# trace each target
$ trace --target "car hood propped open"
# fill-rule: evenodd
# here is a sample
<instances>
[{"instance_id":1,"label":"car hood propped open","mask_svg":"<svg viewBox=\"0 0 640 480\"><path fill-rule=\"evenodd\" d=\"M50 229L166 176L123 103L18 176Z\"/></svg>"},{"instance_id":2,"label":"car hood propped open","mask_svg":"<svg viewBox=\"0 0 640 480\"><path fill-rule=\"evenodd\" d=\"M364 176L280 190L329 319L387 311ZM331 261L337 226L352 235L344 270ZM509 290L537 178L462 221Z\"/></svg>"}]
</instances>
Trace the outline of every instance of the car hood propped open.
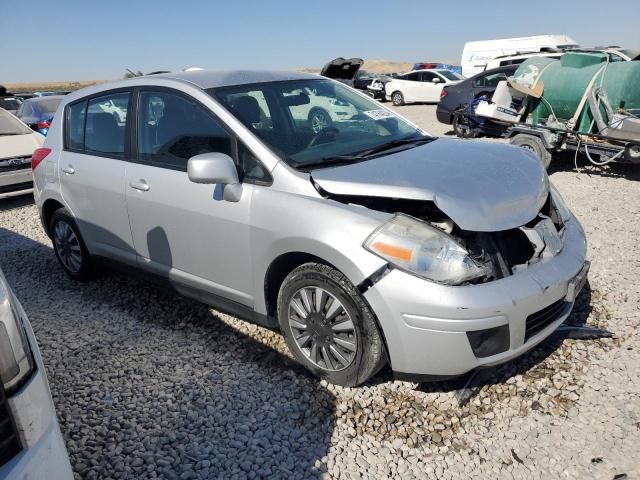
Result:
<instances>
[{"instance_id":1,"label":"car hood propped open","mask_svg":"<svg viewBox=\"0 0 640 480\"><path fill-rule=\"evenodd\" d=\"M506 230L524 225L536 217L547 198L549 190L548 178L541 162L533 153L519 147L486 143L444 139L439 139L428 144L353 164L344 166L313 170L311 174L313 181L325 192L336 195L381 197L431 201L463 230L484 232Z\"/></svg>"},{"instance_id":2,"label":"car hood propped open","mask_svg":"<svg viewBox=\"0 0 640 480\"><path fill-rule=\"evenodd\" d=\"M339 57L324 65L320 73L323 76L343 82L349 82L353 80L364 62L361 58L353 58L347 59Z\"/></svg>"}]
</instances>

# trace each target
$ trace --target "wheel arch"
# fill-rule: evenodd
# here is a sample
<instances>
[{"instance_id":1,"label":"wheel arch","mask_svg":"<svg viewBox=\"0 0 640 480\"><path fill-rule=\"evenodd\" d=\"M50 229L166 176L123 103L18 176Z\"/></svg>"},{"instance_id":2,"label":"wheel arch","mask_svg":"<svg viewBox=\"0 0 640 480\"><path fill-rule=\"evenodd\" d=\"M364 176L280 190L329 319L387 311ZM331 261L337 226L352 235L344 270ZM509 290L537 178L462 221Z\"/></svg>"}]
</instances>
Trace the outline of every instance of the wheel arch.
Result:
<instances>
[{"instance_id":1,"label":"wheel arch","mask_svg":"<svg viewBox=\"0 0 640 480\"><path fill-rule=\"evenodd\" d=\"M49 228L53 214L58 210L65 207L61 202L53 198L49 198L43 203L41 211L41 216L43 227L47 235L51 238L51 233Z\"/></svg>"},{"instance_id":2,"label":"wheel arch","mask_svg":"<svg viewBox=\"0 0 640 480\"><path fill-rule=\"evenodd\" d=\"M338 270L335 266L323 259L317 256L306 252L296 251L286 253L282 254L273 260L268 267L264 279L264 297L266 310L268 316L272 317L276 316L278 294L284 280L294 269L306 263L320 263L331 267Z\"/></svg>"}]
</instances>

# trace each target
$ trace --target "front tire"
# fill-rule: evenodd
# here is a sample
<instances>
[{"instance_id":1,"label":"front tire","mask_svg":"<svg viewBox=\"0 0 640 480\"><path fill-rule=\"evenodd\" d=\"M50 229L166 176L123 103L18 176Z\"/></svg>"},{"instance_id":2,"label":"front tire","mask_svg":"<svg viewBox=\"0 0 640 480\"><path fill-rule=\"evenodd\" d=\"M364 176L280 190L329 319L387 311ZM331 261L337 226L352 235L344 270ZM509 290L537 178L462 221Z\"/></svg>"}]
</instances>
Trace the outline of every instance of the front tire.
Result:
<instances>
[{"instance_id":1,"label":"front tire","mask_svg":"<svg viewBox=\"0 0 640 480\"><path fill-rule=\"evenodd\" d=\"M545 146L540 138L536 136L527 134L518 134L509 140L511 144L530 150L536 154L543 164L545 169L548 169L552 159L552 154Z\"/></svg>"},{"instance_id":2,"label":"front tire","mask_svg":"<svg viewBox=\"0 0 640 480\"><path fill-rule=\"evenodd\" d=\"M402 106L405 104L403 95L400 91L395 91L394 93L393 91L391 98L394 106Z\"/></svg>"},{"instance_id":3,"label":"front tire","mask_svg":"<svg viewBox=\"0 0 640 480\"><path fill-rule=\"evenodd\" d=\"M85 281L90 278L93 270L91 258L75 221L70 212L65 208L61 208L54 213L51 219L50 226L50 230L55 255L66 274L74 280Z\"/></svg>"},{"instance_id":4,"label":"front tire","mask_svg":"<svg viewBox=\"0 0 640 480\"><path fill-rule=\"evenodd\" d=\"M299 362L316 375L334 384L345 386L357 386L373 376L385 363L384 344L373 313L352 284L342 273L326 265L315 263L307 263L293 270L284 280L278 296L278 318L281 330L289 348Z\"/></svg>"}]
</instances>

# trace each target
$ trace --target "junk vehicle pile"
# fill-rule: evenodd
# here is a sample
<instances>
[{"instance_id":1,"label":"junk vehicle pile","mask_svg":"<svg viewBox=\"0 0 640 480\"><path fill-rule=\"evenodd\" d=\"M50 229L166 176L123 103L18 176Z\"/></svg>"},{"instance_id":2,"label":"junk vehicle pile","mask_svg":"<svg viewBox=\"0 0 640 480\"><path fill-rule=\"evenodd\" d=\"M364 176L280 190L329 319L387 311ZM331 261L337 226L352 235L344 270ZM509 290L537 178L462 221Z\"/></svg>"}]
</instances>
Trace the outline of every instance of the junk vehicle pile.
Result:
<instances>
[{"instance_id":1,"label":"junk vehicle pile","mask_svg":"<svg viewBox=\"0 0 640 480\"><path fill-rule=\"evenodd\" d=\"M528 59L518 67L513 76L499 83L491 96L482 96L454 113L457 134L472 137L480 133L499 135L510 139L511 143L534 151L548 168L554 153L566 151L584 153L590 162L596 165L604 165L614 161L640 163L640 61L613 61L606 51L573 51L564 54L558 59L536 56Z\"/></svg>"}]
</instances>

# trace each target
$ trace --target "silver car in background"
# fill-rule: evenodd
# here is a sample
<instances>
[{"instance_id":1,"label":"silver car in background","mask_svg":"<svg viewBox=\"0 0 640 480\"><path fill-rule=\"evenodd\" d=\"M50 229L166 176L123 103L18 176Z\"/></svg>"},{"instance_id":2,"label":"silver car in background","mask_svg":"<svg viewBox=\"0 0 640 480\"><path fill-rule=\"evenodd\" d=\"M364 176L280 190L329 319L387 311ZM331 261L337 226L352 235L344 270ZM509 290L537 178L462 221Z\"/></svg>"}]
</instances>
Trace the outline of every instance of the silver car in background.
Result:
<instances>
[{"instance_id":1,"label":"silver car in background","mask_svg":"<svg viewBox=\"0 0 640 480\"><path fill-rule=\"evenodd\" d=\"M12 292L0 269L0 478L7 480L38 479L57 479L64 480L73 478L68 456L59 427L44 368L36 340L26 315L20 304Z\"/></svg>"},{"instance_id":2,"label":"silver car in background","mask_svg":"<svg viewBox=\"0 0 640 480\"><path fill-rule=\"evenodd\" d=\"M442 378L507 361L522 354L550 335L571 312L575 297L587 278L586 234L551 184L539 159L526 150L510 146L434 138L365 95L335 81L309 74L265 71L195 72L146 76L87 88L65 96L43 147L33 155L36 204L61 266L72 278L87 280L97 262L115 263L163 279L176 290L239 317L281 329L294 356L311 371L335 384L359 385L388 363L399 378ZM120 122L99 107L115 102L127 113ZM332 108L320 129L310 112Z\"/></svg>"}]
</instances>

